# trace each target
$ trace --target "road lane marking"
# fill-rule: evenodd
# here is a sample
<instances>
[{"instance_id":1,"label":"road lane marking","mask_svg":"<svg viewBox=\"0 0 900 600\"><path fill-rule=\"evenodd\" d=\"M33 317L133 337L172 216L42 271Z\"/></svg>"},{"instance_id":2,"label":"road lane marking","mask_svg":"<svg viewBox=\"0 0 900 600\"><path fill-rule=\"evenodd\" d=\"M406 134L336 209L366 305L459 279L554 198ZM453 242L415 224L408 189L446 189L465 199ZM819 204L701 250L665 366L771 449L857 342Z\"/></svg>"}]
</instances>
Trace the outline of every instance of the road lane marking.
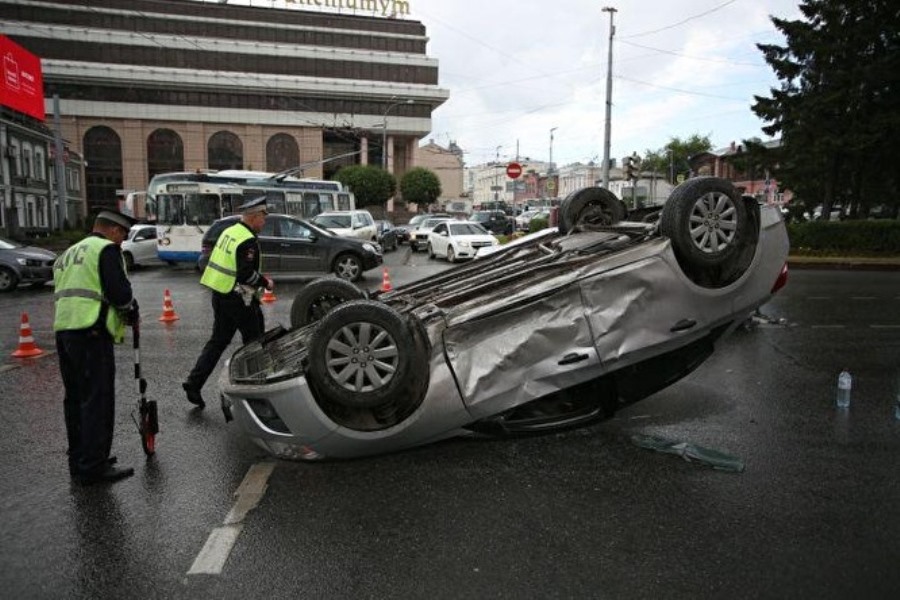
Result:
<instances>
[{"instance_id":1,"label":"road lane marking","mask_svg":"<svg viewBox=\"0 0 900 600\"><path fill-rule=\"evenodd\" d=\"M870 296L852 296L851 299L854 300L874 300L877 298Z\"/></svg>"},{"instance_id":2,"label":"road lane marking","mask_svg":"<svg viewBox=\"0 0 900 600\"><path fill-rule=\"evenodd\" d=\"M811 328L814 329L842 329L846 327L844 325L836 324L830 324L828 325L812 325Z\"/></svg>"},{"instance_id":3,"label":"road lane marking","mask_svg":"<svg viewBox=\"0 0 900 600\"><path fill-rule=\"evenodd\" d=\"M213 529L187 574L205 574L220 575L223 568L243 527L242 523L247 513L258 505L267 488L267 481L274 469L276 463L268 461L252 465L234 494L237 499L225 518L222 526Z\"/></svg>"},{"instance_id":4,"label":"road lane marking","mask_svg":"<svg viewBox=\"0 0 900 600\"><path fill-rule=\"evenodd\" d=\"M217 575L221 574L224 565L242 529L242 525L230 525L213 529L201 550L187 574L208 574Z\"/></svg>"}]
</instances>

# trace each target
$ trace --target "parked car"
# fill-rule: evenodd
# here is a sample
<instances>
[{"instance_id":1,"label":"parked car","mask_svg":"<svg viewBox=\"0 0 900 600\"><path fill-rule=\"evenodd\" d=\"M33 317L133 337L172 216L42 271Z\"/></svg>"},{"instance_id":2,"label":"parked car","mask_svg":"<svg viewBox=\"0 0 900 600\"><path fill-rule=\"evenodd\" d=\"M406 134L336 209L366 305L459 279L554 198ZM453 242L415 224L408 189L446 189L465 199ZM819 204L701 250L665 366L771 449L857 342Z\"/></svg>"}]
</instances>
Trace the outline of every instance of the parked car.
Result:
<instances>
[{"instance_id":1,"label":"parked car","mask_svg":"<svg viewBox=\"0 0 900 600\"><path fill-rule=\"evenodd\" d=\"M237 350L219 378L223 409L256 444L278 457L299 459L348 458L403 449L451 437L477 434L496 436L550 431L607 418L621 407L640 400L686 376L708 358L722 338L740 325L787 282L788 236L778 208L743 198L728 180L701 176L686 181L673 191L656 223L622 222L622 204L605 188L587 188L567 196L560 206L559 225L432 276L368 295L352 285L329 278L310 282L297 293L291 313L291 329L272 328L262 340Z\"/></svg>"},{"instance_id":2,"label":"parked car","mask_svg":"<svg viewBox=\"0 0 900 600\"><path fill-rule=\"evenodd\" d=\"M384 252L395 251L398 247L399 243L397 230L391 222L386 220L377 220L376 222L377 237L377 241Z\"/></svg>"},{"instance_id":3,"label":"parked car","mask_svg":"<svg viewBox=\"0 0 900 600\"><path fill-rule=\"evenodd\" d=\"M420 223L426 219L434 217L453 218L449 213L428 213L414 215L406 224L397 226L398 238L399 243L409 243L411 238L412 231L417 228Z\"/></svg>"},{"instance_id":4,"label":"parked car","mask_svg":"<svg viewBox=\"0 0 900 600\"><path fill-rule=\"evenodd\" d=\"M320 213L313 218L312 222L320 227L325 228L340 236L365 241L377 241L377 229L372 215L367 210L355 210L353 211L333 211Z\"/></svg>"},{"instance_id":5,"label":"parked car","mask_svg":"<svg viewBox=\"0 0 900 600\"><path fill-rule=\"evenodd\" d=\"M330 272L347 281L358 281L364 272L382 265L383 258L375 244L340 236L307 221L289 215L269 214L266 218L265 226L258 236L262 255L261 260L263 272L277 279L289 276L310 277ZM231 216L215 221L209 228L201 241L201 254L197 268L202 271L206 266L213 248L221 232L239 220L240 216Z\"/></svg>"},{"instance_id":6,"label":"parked car","mask_svg":"<svg viewBox=\"0 0 900 600\"><path fill-rule=\"evenodd\" d=\"M509 235L513 233L514 227L514 220L501 210L484 210L475 212L471 215L470 220L478 223L492 233L499 235Z\"/></svg>"},{"instance_id":7,"label":"parked car","mask_svg":"<svg viewBox=\"0 0 900 600\"><path fill-rule=\"evenodd\" d=\"M155 225L145 224L139 224L131 227L128 235L121 245L122 252L128 271L137 266L142 266L150 264L160 264L157 248L157 229Z\"/></svg>"},{"instance_id":8,"label":"parked car","mask_svg":"<svg viewBox=\"0 0 900 600\"><path fill-rule=\"evenodd\" d=\"M480 248L499 245L497 238L477 223L462 221L446 221L437 224L431 231L428 238L427 248L430 258L441 257L445 258L452 263L459 259L474 258Z\"/></svg>"},{"instance_id":9,"label":"parked car","mask_svg":"<svg viewBox=\"0 0 900 600\"><path fill-rule=\"evenodd\" d=\"M515 217L514 218L515 226L517 230L528 231L529 221L541 211L538 209L530 208L525 210Z\"/></svg>"},{"instance_id":10,"label":"parked car","mask_svg":"<svg viewBox=\"0 0 900 600\"><path fill-rule=\"evenodd\" d=\"M33 246L26 246L12 240L0 237L0 292L11 292L20 284L29 284L34 287L41 286L48 282L53 280L53 265L57 255L51 251Z\"/></svg>"},{"instance_id":11,"label":"parked car","mask_svg":"<svg viewBox=\"0 0 900 600\"><path fill-rule=\"evenodd\" d=\"M452 217L433 216L425 219L418 224L416 228L411 232L410 245L413 252L427 249L428 237L433 227L439 223L453 220Z\"/></svg>"}]
</instances>

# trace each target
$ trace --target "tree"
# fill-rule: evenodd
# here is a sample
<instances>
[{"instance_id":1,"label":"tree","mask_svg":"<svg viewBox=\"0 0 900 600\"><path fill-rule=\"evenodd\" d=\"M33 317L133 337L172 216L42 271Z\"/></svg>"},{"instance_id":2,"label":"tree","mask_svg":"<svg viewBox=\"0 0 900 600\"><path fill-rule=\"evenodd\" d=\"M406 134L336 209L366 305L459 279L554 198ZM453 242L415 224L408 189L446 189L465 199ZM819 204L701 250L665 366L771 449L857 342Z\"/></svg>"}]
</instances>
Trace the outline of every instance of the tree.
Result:
<instances>
[{"instance_id":1,"label":"tree","mask_svg":"<svg viewBox=\"0 0 900 600\"><path fill-rule=\"evenodd\" d=\"M396 179L392 174L380 168L367 165L351 165L343 167L336 172L334 178L350 189L356 199L356 204L359 209L368 206L379 206L383 208L389 198L395 194L397 187Z\"/></svg>"},{"instance_id":2,"label":"tree","mask_svg":"<svg viewBox=\"0 0 900 600\"><path fill-rule=\"evenodd\" d=\"M670 183L674 183L675 176L680 173L686 174L690 171L689 160L691 156L712 150L712 146L708 135L704 136L694 134L685 140L675 137L670 138L669 142L662 148L655 151L647 149L641 162L641 170L659 173L667 173L666 178Z\"/></svg>"},{"instance_id":3,"label":"tree","mask_svg":"<svg viewBox=\"0 0 900 600\"><path fill-rule=\"evenodd\" d=\"M401 194L405 202L429 205L435 202L440 196L442 190L439 178L430 170L422 167L418 167L410 170L401 178L400 185Z\"/></svg>"},{"instance_id":4,"label":"tree","mask_svg":"<svg viewBox=\"0 0 900 600\"><path fill-rule=\"evenodd\" d=\"M777 164L775 172L782 183L809 205L823 204L822 214L829 215L834 204L841 203L849 207L852 215L865 214L871 204L886 202L897 206L897 169L893 153L900 129L900 91L897 86L900 69L900 14L893 0L802 0L800 9L805 19L790 21L773 17L772 22L785 38L785 45L757 44L781 85L770 90L771 96L756 96L752 110L768 124L762 129L768 135L781 138L781 145L765 162Z\"/></svg>"}]
</instances>

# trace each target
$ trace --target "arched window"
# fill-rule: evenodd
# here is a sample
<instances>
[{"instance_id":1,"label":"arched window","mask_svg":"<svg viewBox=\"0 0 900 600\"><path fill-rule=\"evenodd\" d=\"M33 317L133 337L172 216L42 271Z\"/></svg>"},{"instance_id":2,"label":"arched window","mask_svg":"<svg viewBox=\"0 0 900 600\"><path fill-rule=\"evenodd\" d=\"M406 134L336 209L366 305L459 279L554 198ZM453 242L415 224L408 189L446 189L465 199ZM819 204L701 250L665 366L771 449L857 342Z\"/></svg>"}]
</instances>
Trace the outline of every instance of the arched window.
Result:
<instances>
[{"instance_id":1,"label":"arched window","mask_svg":"<svg viewBox=\"0 0 900 600\"><path fill-rule=\"evenodd\" d=\"M156 174L179 171L184 171L184 151L182 139L177 133L169 129L157 129L148 136L147 143L148 178L152 178Z\"/></svg>"},{"instance_id":2,"label":"arched window","mask_svg":"<svg viewBox=\"0 0 900 600\"><path fill-rule=\"evenodd\" d=\"M114 130L105 126L94 126L85 133L83 143L85 164L86 192L90 211L99 208L116 208L116 190L123 188L122 150L120 137Z\"/></svg>"},{"instance_id":3,"label":"arched window","mask_svg":"<svg viewBox=\"0 0 900 600\"><path fill-rule=\"evenodd\" d=\"M210 169L218 170L229 169L243 169L243 152L242 143L238 136L228 131L220 131L211 136L208 143L208 164Z\"/></svg>"},{"instance_id":4,"label":"arched window","mask_svg":"<svg viewBox=\"0 0 900 600\"><path fill-rule=\"evenodd\" d=\"M273 136L268 140L266 148L266 170L272 172L281 172L299 165L299 147L295 139L289 135L284 133L280 133Z\"/></svg>"}]
</instances>

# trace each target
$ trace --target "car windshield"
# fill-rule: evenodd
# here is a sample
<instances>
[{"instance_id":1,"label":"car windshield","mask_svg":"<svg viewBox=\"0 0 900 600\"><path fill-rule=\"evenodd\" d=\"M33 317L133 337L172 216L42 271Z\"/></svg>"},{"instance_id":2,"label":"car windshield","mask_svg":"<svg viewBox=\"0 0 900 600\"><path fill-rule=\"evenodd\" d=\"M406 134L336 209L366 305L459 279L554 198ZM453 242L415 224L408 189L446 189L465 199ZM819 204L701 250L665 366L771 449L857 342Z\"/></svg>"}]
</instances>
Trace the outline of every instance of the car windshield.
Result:
<instances>
[{"instance_id":1,"label":"car windshield","mask_svg":"<svg viewBox=\"0 0 900 600\"><path fill-rule=\"evenodd\" d=\"M411 218L408 223L409 226L417 226L424 221L427 217L424 215L416 215Z\"/></svg>"},{"instance_id":2,"label":"car windshield","mask_svg":"<svg viewBox=\"0 0 900 600\"><path fill-rule=\"evenodd\" d=\"M326 228L340 228L349 229L351 226L351 219L350 215L329 215L323 214L315 217L313 220L316 224Z\"/></svg>"},{"instance_id":3,"label":"car windshield","mask_svg":"<svg viewBox=\"0 0 900 600\"><path fill-rule=\"evenodd\" d=\"M477 212L472 215L471 221L480 222L485 222L490 220L490 213L484 212Z\"/></svg>"},{"instance_id":4,"label":"car windshield","mask_svg":"<svg viewBox=\"0 0 900 600\"><path fill-rule=\"evenodd\" d=\"M5 238L0 237L0 249L7 250L23 247L23 246Z\"/></svg>"},{"instance_id":5,"label":"car windshield","mask_svg":"<svg viewBox=\"0 0 900 600\"><path fill-rule=\"evenodd\" d=\"M477 223L453 223L449 225L450 233L454 235L487 235L490 233Z\"/></svg>"},{"instance_id":6,"label":"car windshield","mask_svg":"<svg viewBox=\"0 0 900 600\"><path fill-rule=\"evenodd\" d=\"M428 228L432 228L438 224L442 222L448 220L445 218L428 218L421 223L419 227Z\"/></svg>"}]
</instances>

